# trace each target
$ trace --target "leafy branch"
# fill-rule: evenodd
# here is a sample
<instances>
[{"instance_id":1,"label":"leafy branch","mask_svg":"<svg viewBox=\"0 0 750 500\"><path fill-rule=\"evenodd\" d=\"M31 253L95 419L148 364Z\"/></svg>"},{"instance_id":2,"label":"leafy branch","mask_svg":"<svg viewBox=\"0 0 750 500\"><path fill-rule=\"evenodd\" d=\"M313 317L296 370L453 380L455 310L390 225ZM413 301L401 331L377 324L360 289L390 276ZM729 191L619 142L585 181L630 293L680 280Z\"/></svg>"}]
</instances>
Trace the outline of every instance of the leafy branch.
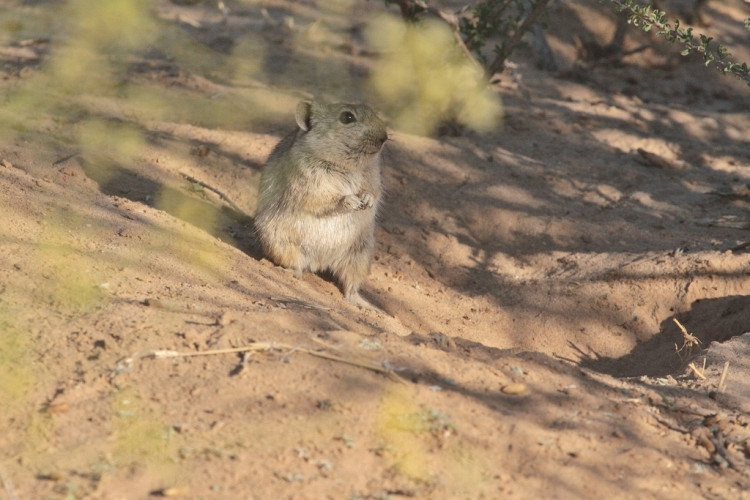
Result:
<instances>
[{"instance_id":1,"label":"leafy branch","mask_svg":"<svg viewBox=\"0 0 750 500\"><path fill-rule=\"evenodd\" d=\"M447 12L431 6L424 0L385 0L385 4L395 4L399 6L403 18L410 22L418 22L421 15L426 13L436 16L450 26L459 47L475 66L489 76L502 70L507 59L521 41L524 34L537 22L551 0L484 0L477 3L475 7L466 6L455 12ZM490 37L500 39L501 43L494 46L494 58L489 62L482 52L482 50Z\"/></svg>"},{"instance_id":2,"label":"leafy branch","mask_svg":"<svg viewBox=\"0 0 750 500\"><path fill-rule=\"evenodd\" d=\"M720 44L714 48L711 43L714 39L703 34L693 35L693 27L682 28L678 19L674 20L673 24L666 20L666 13L647 5L640 5L632 0L607 0L614 4L619 12L626 12L628 16L628 22L648 33L654 27L658 36L662 36L670 45L677 41L685 47L680 54L684 56L694 53L702 54L706 66L713 64L722 74L732 74L746 83L750 86L750 68L747 63L738 63L730 59L730 54L726 47ZM750 17L744 20L745 29L750 30Z\"/></svg>"},{"instance_id":3,"label":"leafy branch","mask_svg":"<svg viewBox=\"0 0 750 500\"><path fill-rule=\"evenodd\" d=\"M483 0L470 4L455 12L446 12L429 5L428 0L385 0L386 4L397 4L405 20L416 23L425 14L436 16L450 26L457 44L470 61L489 76L503 69L507 59L521 41L524 34L532 28L548 5L551 0ZM647 32L655 29L657 34L670 44L677 42L683 45L682 55L697 53L702 54L706 66L712 65L724 74L731 74L744 81L750 86L750 68L747 63L739 63L732 60L726 47L720 44L712 44L713 38L702 34L694 35L691 27L683 28L678 19L668 22L666 13L651 6L638 4L635 0L599 0L612 3L616 10L627 14L629 23ZM493 47L494 57L490 62L481 51L490 38L501 40ZM750 30L750 17L744 20L746 30Z\"/></svg>"}]
</instances>

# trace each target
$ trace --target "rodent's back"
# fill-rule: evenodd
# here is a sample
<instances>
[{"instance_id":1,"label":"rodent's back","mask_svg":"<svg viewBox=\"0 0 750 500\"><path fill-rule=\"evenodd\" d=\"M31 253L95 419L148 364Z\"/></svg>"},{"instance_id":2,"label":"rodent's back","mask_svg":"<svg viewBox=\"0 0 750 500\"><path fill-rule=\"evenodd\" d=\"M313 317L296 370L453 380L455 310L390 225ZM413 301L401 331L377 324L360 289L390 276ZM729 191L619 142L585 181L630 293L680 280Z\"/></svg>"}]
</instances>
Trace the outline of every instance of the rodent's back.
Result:
<instances>
[{"instance_id":1,"label":"rodent's back","mask_svg":"<svg viewBox=\"0 0 750 500\"><path fill-rule=\"evenodd\" d=\"M270 202L281 194L285 186L288 185L290 176L293 175L297 162L291 157L290 152L296 141L299 129L296 130L284 137L273 149L262 171L261 176L258 199L258 211L267 206Z\"/></svg>"}]
</instances>

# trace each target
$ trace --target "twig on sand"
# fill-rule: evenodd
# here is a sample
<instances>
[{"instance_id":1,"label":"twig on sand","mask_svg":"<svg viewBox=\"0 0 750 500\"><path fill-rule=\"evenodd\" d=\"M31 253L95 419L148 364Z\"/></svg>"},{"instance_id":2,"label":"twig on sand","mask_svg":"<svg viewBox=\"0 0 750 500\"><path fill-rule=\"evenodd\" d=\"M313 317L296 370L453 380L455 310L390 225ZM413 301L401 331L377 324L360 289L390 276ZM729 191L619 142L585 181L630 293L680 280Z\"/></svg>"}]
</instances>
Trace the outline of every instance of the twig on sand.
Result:
<instances>
[{"instance_id":1,"label":"twig on sand","mask_svg":"<svg viewBox=\"0 0 750 500\"><path fill-rule=\"evenodd\" d=\"M713 455L713 459L720 467L724 464L729 467L747 476L748 474L745 467L739 464L731 455L728 451L724 443L725 438L719 429L709 433L708 438L714 446L716 451Z\"/></svg>"},{"instance_id":2,"label":"twig on sand","mask_svg":"<svg viewBox=\"0 0 750 500\"><path fill-rule=\"evenodd\" d=\"M654 409L648 407L647 411L651 416L654 420L670 429L684 434L687 434L691 431L681 426L671 422L658 414Z\"/></svg>"},{"instance_id":3,"label":"twig on sand","mask_svg":"<svg viewBox=\"0 0 750 500\"><path fill-rule=\"evenodd\" d=\"M706 380L707 378L692 362L688 364L688 366L693 372L696 376L702 380Z\"/></svg>"},{"instance_id":4,"label":"twig on sand","mask_svg":"<svg viewBox=\"0 0 750 500\"><path fill-rule=\"evenodd\" d=\"M201 356L240 353L252 351L267 351L285 349L294 352L301 352L309 355L366 369L385 375L399 382L404 382L395 372L375 362L367 360L359 360L308 348L277 343L267 342L255 342L246 346L231 348L192 352L180 352L172 350L152 350L134 355L119 362L117 366L131 366L134 360L144 358L158 359ZM112 373L117 373L124 370L120 369Z\"/></svg>"},{"instance_id":5,"label":"twig on sand","mask_svg":"<svg viewBox=\"0 0 750 500\"><path fill-rule=\"evenodd\" d=\"M674 323L678 326L682 333L683 339L683 345L679 349L675 343L675 347L678 357L683 350L687 349L689 355L692 348L701 345L701 341L694 335L688 332L686 328L675 318L673 318Z\"/></svg>"},{"instance_id":6,"label":"twig on sand","mask_svg":"<svg viewBox=\"0 0 750 500\"><path fill-rule=\"evenodd\" d=\"M223 200L236 212L247 218L251 218L226 195L222 192L215 188L185 173L180 174L187 180L192 183L200 185L202 188L207 189L213 192L219 196Z\"/></svg>"},{"instance_id":7,"label":"twig on sand","mask_svg":"<svg viewBox=\"0 0 750 500\"><path fill-rule=\"evenodd\" d=\"M750 248L750 241L748 241L741 244L735 246L729 249L732 253L736 253L746 249Z\"/></svg>"},{"instance_id":8,"label":"twig on sand","mask_svg":"<svg viewBox=\"0 0 750 500\"><path fill-rule=\"evenodd\" d=\"M718 392L721 393L726 389L726 378L728 373L729 365L729 361L725 361L722 372L719 381L717 389Z\"/></svg>"},{"instance_id":9,"label":"twig on sand","mask_svg":"<svg viewBox=\"0 0 750 500\"><path fill-rule=\"evenodd\" d=\"M309 309L319 310L324 311L330 311L332 308L316 304L306 301L289 297L276 296L272 296L268 299L273 301L285 305L294 305Z\"/></svg>"}]
</instances>

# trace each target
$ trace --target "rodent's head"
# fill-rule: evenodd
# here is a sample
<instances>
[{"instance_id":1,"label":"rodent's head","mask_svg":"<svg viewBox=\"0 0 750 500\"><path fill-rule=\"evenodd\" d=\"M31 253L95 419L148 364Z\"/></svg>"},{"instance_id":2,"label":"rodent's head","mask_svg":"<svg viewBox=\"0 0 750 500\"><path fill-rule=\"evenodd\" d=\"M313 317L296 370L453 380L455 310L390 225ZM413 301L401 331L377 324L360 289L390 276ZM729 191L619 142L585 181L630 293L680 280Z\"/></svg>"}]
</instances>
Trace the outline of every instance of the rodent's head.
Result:
<instances>
[{"instance_id":1,"label":"rodent's head","mask_svg":"<svg viewBox=\"0 0 750 500\"><path fill-rule=\"evenodd\" d=\"M377 155L388 138L385 124L369 106L362 104L337 103L329 104L317 101L303 101L298 104L296 112L296 121L305 134L308 143L322 159L337 163L343 160L357 161L369 156Z\"/></svg>"}]
</instances>

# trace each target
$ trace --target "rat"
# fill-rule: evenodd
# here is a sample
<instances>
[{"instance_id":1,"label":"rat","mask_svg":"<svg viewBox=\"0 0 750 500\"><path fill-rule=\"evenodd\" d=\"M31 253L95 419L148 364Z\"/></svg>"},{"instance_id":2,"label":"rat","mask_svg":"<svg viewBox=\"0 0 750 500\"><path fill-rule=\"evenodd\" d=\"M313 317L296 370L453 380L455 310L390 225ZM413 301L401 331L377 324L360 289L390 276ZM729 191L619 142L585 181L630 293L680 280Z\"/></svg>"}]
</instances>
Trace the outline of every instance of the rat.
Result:
<instances>
[{"instance_id":1,"label":"rat","mask_svg":"<svg viewBox=\"0 0 750 500\"><path fill-rule=\"evenodd\" d=\"M262 171L255 222L256 231L265 255L276 264L293 270L297 278L305 271L317 272L330 271L338 282L347 301L360 307L375 308L359 295L360 286L369 273L374 249L374 231L378 207L382 197L381 174L381 151L388 138L386 126L373 109L364 104L333 103L315 100L299 102L295 115L298 128L281 140L271 153Z\"/></svg>"}]
</instances>

